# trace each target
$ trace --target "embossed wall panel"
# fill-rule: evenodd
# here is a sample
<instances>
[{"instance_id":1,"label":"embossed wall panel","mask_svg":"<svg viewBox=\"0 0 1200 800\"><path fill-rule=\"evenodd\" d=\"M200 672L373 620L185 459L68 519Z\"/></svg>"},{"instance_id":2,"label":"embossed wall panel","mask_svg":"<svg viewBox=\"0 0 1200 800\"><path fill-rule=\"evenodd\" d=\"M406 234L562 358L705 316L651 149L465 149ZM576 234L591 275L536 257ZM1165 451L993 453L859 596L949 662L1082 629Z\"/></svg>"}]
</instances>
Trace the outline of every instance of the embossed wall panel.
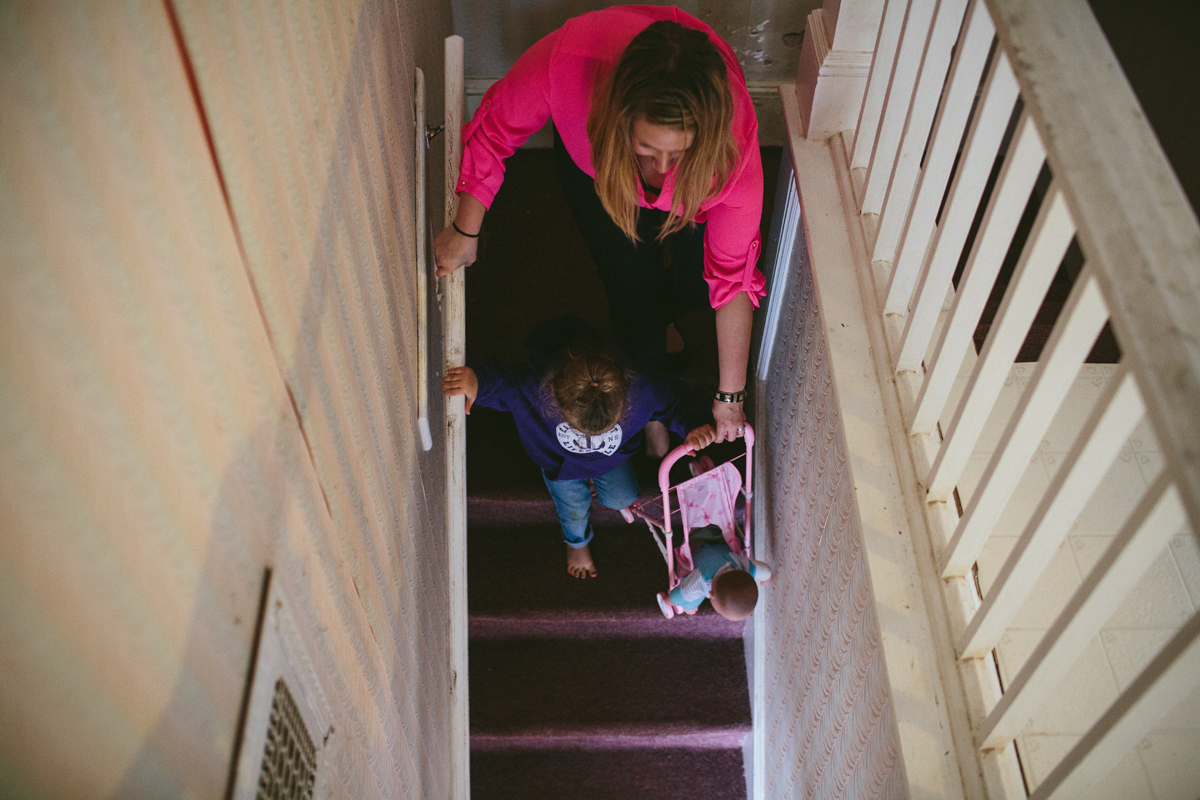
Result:
<instances>
[{"instance_id":1,"label":"embossed wall panel","mask_svg":"<svg viewBox=\"0 0 1200 800\"><path fill-rule=\"evenodd\" d=\"M397 708L399 728L380 731L395 750L405 785L443 788L447 767L445 750L423 744L446 742L448 596L446 543L441 520L442 455L421 451L417 426L416 256L414 156L412 151L415 66L427 73L429 120L440 118L442 39L436 5L385 1L269 5L181 0L175 4L237 230L285 380L295 402L337 534L330 553L347 564L382 658L378 701ZM441 402L435 402L431 427L441 429Z\"/></svg>"},{"instance_id":2,"label":"embossed wall panel","mask_svg":"<svg viewBox=\"0 0 1200 800\"><path fill-rule=\"evenodd\" d=\"M440 87L440 44L449 27L448 6L376 3L248 8L129 1L0 3L0 415L0 795L27 797L224 796L266 568L286 591L335 719L319 780L338 797L436 797L448 794L447 588L440 520L440 451L419 455L416 443L412 90L414 62Z\"/></svg>"},{"instance_id":3,"label":"embossed wall panel","mask_svg":"<svg viewBox=\"0 0 1200 800\"><path fill-rule=\"evenodd\" d=\"M767 512L766 554L778 577L765 598L769 636L766 648L766 788L770 798L900 798L907 794L875 610L859 528L824 331L802 230L792 257L767 386L769 418L759 423Z\"/></svg>"}]
</instances>

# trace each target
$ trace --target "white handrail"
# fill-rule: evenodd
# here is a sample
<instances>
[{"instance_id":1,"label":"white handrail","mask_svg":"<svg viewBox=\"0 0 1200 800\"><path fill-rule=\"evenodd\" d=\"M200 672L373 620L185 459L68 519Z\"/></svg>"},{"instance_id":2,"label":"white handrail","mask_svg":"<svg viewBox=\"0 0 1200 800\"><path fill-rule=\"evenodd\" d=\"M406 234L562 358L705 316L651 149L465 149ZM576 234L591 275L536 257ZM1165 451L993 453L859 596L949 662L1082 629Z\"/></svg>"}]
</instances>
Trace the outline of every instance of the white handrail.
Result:
<instances>
[{"instance_id":1,"label":"white handrail","mask_svg":"<svg viewBox=\"0 0 1200 800\"><path fill-rule=\"evenodd\" d=\"M1023 68L1017 75L1022 94L1046 146L1051 172L1062 181L1078 226L1081 249L1095 266L1121 347L1147 399L1147 410L1161 441L1170 469L1181 483L1181 496L1194 525L1200 518L1200 377L1200 225L1105 38L1086 4L1064 0L988 0L1001 45Z\"/></svg>"},{"instance_id":2,"label":"white handrail","mask_svg":"<svg viewBox=\"0 0 1200 800\"><path fill-rule=\"evenodd\" d=\"M1011 744L1149 566L1184 524L1200 536L1200 227L1087 5L1077 0L887 0L880 17L875 55L848 153L835 136L829 149L841 178L837 198L864 249L853 256L871 336L892 366L894 401L907 426L906 483L919 486L925 526L943 584L929 591L941 593L961 685L969 706L981 773L994 797L1013 796L1021 782ZM1084 510L1125 441L1144 418L1163 452L1166 466L1126 521L1112 520L1120 532L1005 690L997 683L993 649L1032 592L1040 574ZM1200 624L1194 616L1100 718L1035 791L1034 797L1070 795L1124 755L1182 692L1200 680ZM1121 361L1054 475L998 574L974 588L971 573L1105 326L1115 334ZM997 398L1042 309L1057 275L1074 284L1014 411L997 422ZM987 467L962 495L958 489L986 425L1004 432L986 451ZM977 357L972 340L986 305L1004 293ZM1081 273L1062 266L1073 241L1085 258ZM819 69L801 73L801 101L823 77ZM814 188L800 186L803 208L825 209ZM1006 255L1020 248L1014 274L1002 278ZM811 109L806 110L811 130L829 130ZM1051 178L1044 192L1037 180L1046 171ZM1036 209L1031 231L1021 228Z\"/></svg>"},{"instance_id":3,"label":"white handrail","mask_svg":"<svg viewBox=\"0 0 1200 800\"><path fill-rule=\"evenodd\" d=\"M466 502L466 440L464 398L460 395L446 398L446 463L447 473L446 524L448 541L450 592L452 718L451 799L464 800L470 796L470 758L468 688L467 533ZM445 89L445 227L453 221L457 207L456 185L461 157L461 129L465 106L463 38L453 34L445 39L444 71ZM444 369L465 365L465 267L444 277Z\"/></svg>"},{"instance_id":4,"label":"white handrail","mask_svg":"<svg viewBox=\"0 0 1200 800\"><path fill-rule=\"evenodd\" d=\"M1041 702L1059 683L1090 639L1124 599L1124 589L1136 581L1162 549L1165 537L1178 529L1185 517L1177 492L1166 477L1160 477L1143 497L1139 505L1029 658L983 726L982 747L1000 747L1017 735Z\"/></svg>"},{"instance_id":5,"label":"white handrail","mask_svg":"<svg viewBox=\"0 0 1200 800\"><path fill-rule=\"evenodd\" d=\"M431 243L426 235L427 221L427 166L426 151L428 147L425 108L425 80L423 71L417 67L415 90L415 170L417 178L414 188L416 216L414 240L416 244L417 355L418 369L417 393L418 427L423 450L428 451L434 446L429 422L428 349L428 266L427 251Z\"/></svg>"},{"instance_id":6,"label":"white handrail","mask_svg":"<svg viewBox=\"0 0 1200 800\"><path fill-rule=\"evenodd\" d=\"M1006 560L970 624L958 649L962 658L981 658L993 648L1063 541L1070 527L1100 484L1105 473L1118 456L1121 447L1143 416L1144 408L1134 380L1126 368L1118 368L1082 429L1091 433L1079 438L1067 456L1012 552Z\"/></svg>"},{"instance_id":7,"label":"white handrail","mask_svg":"<svg viewBox=\"0 0 1200 800\"><path fill-rule=\"evenodd\" d=\"M929 499L944 500L949 497L976 442L1053 278L1073 236L1074 228L1061 193L1053 184L1043 203L1010 285L984 345L962 401L948 430L937 461L931 471L929 482ZM963 296L972 288L979 290L975 302L979 310L992 289L994 274L985 281L974 283L975 274L968 274L964 279ZM976 313L971 316L977 322L980 316ZM995 257L997 267L1001 258Z\"/></svg>"},{"instance_id":8,"label":"white handrail","mask_svg":"<svg viewBox=\"0 0 1200 800\"><path fill-rule=\"evenodd\" d=\"M936 226L936 219L957 155L962 135L966 127L980 78L986 66L990 42L994 35L994 29L986 9L979 0L973 0L967 9L961 41L962 55L951 64L941 108L929 139L928 153L924 167L917 163L910 164L912 179L916 181L911 209L905 208L906 217L902 219L899 213L887 215L881 222L875 250L881 249L879 241L893 235L897 238L895 263L885 300L884 313L898 313L907 309L920 266ZM991 123L988 131L994 133L997 147L1016 94L1015 80L1004 117ZM987 97L993 97L997 88L990 82ZM897 220L895 234L888 233L893 220Z\"/></svg>"},{"instance_id":9,"label":"white handrail","mask_svg":"<svg viewBox=\"0 0 1200 800\"><path fill-rule=\"evenodd\" d=\"M902 136L917 82L919 68L922 63L934 10L940 4L935 0L910 0L900 39L896 60L891 73L882 113L864 183L861 205L863 214L878 214L883 210L884 199L898 160Z\"/></svg>"},{"instance_id":10,"label":"white handrail","mask_svg":"<svg viewBox=\"0 0 1200 800\"><path fill-rule=\"evenodd\" d=\"M1012 496L1022 475L1084 362L1107 318L1107 313L1097 285L1089 269L1079 277L1043 354L1028 388L1024 393L981 480L981 484L963 514L947 552L944 577L965 575L978 556L997 519ZM1025 306L1036 313L1037 303L1031 302Z\"/></svg>"},{"instance_id":11,"label":"white handrail","mask_svg":"<svg viewBox=\"0 0 1200 800\"><path fill-rule=\"evenodd\" d=\"M967 0L940 0L928 34L912 99L904 124L904 129L881 208L879 224L872 250L872 261L893 264L901 236L910 228L910 212L915 186L922 171L923 158L951 62L951 57L966 10ZM982 57L976 59L981 65L986 58L986 50Z\"/></svg>"},{"instance_id":12,"label":"white handrail","mask_svg":"<svg viewBox=\"0 0 1200 800\"><path fill-rule=\"evenodd\" d=\"M949 319L938 342L921 393L916 400L916 409L911 427L914 433L928 433L933 430L950 393L951 385L970 343L970 338L989 296L1005 252L1019 223L1020 213L1035 184L1045 154L1031 120L1025 117L1020 123L982 222L952 306ZM933 294L932 302L941 303L937 287L927 287ZM949 282L950 273L946 273L943 293ZM945 499L945 495L939 491L933 499ZM959 260L955 252L950 268ZM982 182L976 201L982 193Z\"/></svg>"}]
</instances>

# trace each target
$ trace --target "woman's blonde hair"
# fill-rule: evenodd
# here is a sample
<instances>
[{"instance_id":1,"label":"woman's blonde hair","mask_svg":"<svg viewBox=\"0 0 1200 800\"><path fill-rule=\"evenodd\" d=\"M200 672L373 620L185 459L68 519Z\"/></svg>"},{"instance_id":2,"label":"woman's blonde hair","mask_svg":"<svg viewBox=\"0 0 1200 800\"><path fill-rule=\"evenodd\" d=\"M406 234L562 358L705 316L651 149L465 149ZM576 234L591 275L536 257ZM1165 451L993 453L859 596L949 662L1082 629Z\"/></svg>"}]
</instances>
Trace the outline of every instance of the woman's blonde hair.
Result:
<instances>
[{"instance_id":1,"label":"woman's blonde hair","mask_svg":"<svg viewBox=\"0 0 1200 800\"><path fill-rule=\"evenodd\" d=\"M547 399L551 398L565 421L579 432L588 435L599 435L613 428L623 417L627 409L629 374L607 353L594 348L576 347L569 351L556 368L547 373L543 385Z\"/></svg>"},{"instance_id":2,"label":"woman's blonde hair","mask_svg":"<svg viewBox=\"0 0 1200 800\"><path fill-rule=\"evenodd\" d=\"M610 73L595 88L586 127L595 173L596 191L606 211L632 242L636 241L639 210L637 187L639 173L631 139L633 122L639 118L658 125L695 134L677 167L671 208L658 236L658 241L694 222L702 202L721 192L735 168L739 154L732 135L733 104L725 61L706 33L669 20L655 22L633 38Z\"/></svg>"}]
</instances>

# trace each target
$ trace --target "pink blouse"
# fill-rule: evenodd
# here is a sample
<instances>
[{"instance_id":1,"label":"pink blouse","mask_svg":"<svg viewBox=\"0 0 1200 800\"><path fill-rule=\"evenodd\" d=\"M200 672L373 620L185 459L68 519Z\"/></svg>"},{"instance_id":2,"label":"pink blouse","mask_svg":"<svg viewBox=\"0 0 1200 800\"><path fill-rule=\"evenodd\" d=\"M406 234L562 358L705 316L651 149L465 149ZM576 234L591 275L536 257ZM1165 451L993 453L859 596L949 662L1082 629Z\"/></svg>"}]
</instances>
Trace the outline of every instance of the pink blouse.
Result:
<instances>
[{"instance_id":1,"label":"pink blouse","mask_svg":"<svg viewBox=\"0 0 1200 800\"><path fill-rule=\"evenodd\" d=\"M761 246L760 226L763 187L762 168L757 139L757 121L742 72L731 48L705 24L674 7L619 6L585 14L571 19L527 50L504 77L488 89L473 119L463 127L463 153L458 190L467 192L489 208L503 181L505 159L552 118L569 155L585 173L595 176L585 129L592 88L600 76L612 68L631 39L656 20L670 19L707 33L726 61L734 107L733 135L741 156L729 181L718 195L702 203L696 220L705 223L704 274L712 307L720 308L744 290L755 307L765 292L765 279L756 266ZM649 203L639 183L639 200L644 207L669 210L672 204L674 172L667 174L661 193Z\"/></svg>"}]
</instances>

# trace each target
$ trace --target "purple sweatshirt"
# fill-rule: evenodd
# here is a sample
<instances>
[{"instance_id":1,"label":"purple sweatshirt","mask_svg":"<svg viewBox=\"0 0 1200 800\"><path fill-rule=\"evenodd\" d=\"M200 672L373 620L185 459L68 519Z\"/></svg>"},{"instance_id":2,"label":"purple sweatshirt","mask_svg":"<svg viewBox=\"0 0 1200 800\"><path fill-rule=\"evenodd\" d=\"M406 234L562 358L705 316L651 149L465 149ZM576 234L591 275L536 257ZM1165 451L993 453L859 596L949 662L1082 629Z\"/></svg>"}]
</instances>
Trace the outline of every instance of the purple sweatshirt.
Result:
<instances>
[{"instance_id":1,"label":"purple sweatshirt","mask_svg":"<svg viewBox=\"0 0 1200 800\"><path fill-rule=\"evenodd\" d=\"M493 359L480 359L469 364L478 377L479 389L475 404L512 413L524 448L550 480L571 480L602 476L626 461L641 446L645 424L656 419L683 438L693 428L713 422L710 408L684 386L683 382L669 377L635 374L629 385L629 409L616 427L602 435L588 436L575 430L558 416L552 399L549 414L543 412L542 380L547 368L544 363L505 364Z\"/></svg>"}]
</instances>

